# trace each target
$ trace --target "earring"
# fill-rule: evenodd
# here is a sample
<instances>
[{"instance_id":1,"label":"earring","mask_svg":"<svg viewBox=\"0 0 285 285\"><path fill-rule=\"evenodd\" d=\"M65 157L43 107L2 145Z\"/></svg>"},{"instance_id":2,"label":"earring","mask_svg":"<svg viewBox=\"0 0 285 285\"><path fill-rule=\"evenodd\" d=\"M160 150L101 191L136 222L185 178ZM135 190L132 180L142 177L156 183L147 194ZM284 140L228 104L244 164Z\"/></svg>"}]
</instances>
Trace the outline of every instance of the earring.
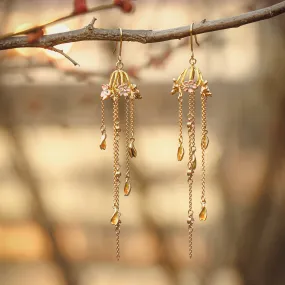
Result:
<instances>
[{"instance_id":1,"label":"earring","mask_svg":"<svg viewBox=\"0 0 285 285\"><path fill-rule=\"evenodd\" d=\"M121 214L119 208L119 194L121 171L120 172L119 154L120 132L121 133L119 111L119 101L120 97L125 97L126 131L126 175L124 189L124 195L127 196L131 193L130 170L130 158L137 157L137 152L134 144L135 140L134 135L134 100L142 98L136 85L130 82L127 72L123 71L123 64L121 56L122 48L122 30L120 27L120 47L118 59L116 66L116 70L111 74L109 83L102 85L101 100L101 134L100 149L106 150L106 140L107 136L104 115L104 101L109 98L111 98L113 103L113 153L114 157L113 170L114 175L113 180L113 207L114 211L110 219L111 224L115 226L116 242L116 257L118 261L120 258L120 236Z\"/></svg>"},{"instance_id":2,"label":"earring","mask_svg":"<svg viewBox=\"0 0 285 285\"><path fill-rule=\"evenodd\" d=\"M178 104L179 126L179 135L177 157L177 161L182 161L184 156L183 139L182 130L183 132L183 91L188 93L188 105L187 124L189 148L188 167L187 171L189 191L189 204L187 224L188 224L189 250L189 257L192 258L192 238L194 227L194 215L192 203L192 196L193 176L197 165L195 151L196 153L195 138L195 93L197 88L200 87L201 103L201 129L202 173L202 181L201 186L202 190L201 201L201 211L199 215L199 219L204 222L207 218L206 199L206 171L205 152L209 144L209 141L207 127L207 98L212 95L209 89L207 81L203 79L202 73L196 66L197 61L194 56L193 45L193 27L194 23L191 24L190 31L190 36L191 56L189 61L190 67L186 68L177 79L173 78L173 86L171 92L172 95L178 93ZM196 44L199 46L196 35L194 35Z\"/></svg>"}]
</instances>

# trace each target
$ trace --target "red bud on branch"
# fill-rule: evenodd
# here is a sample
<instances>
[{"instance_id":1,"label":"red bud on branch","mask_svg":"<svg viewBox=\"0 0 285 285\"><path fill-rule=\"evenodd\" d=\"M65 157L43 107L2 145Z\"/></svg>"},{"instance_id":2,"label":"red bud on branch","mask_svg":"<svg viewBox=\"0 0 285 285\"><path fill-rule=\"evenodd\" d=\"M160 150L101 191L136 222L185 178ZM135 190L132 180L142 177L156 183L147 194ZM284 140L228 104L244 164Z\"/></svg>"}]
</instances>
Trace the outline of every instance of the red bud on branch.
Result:
<instances>
[{"instance_id":1,"label":"red bud on branch","mask_svg":"<svg viewBox=\"0 0 285 285\"><path fill-rule=\"evenodd\" d=\"M132 12L134 9L134 5L132 1L133 0L114 0L114 4L120 7L121 8L123 12L128 13Z\"/></svg>"},{"instance_id":2,"label":"red bud on branch","mask_svg":"<svg viewBox=\"0 0 285 285\"><path fill-rule=\"evenodd\" d=\"M39 29L35 29L34 31L27 34L27 39L28 43L33 43L38 41L44 34L44 29L42 28L37 28Z\"/></svg>"},{"instance_id":3,"label":"red bud on branch","mask_svg":"<svg viewBox=\"0 0 285 285\"><path fill-rule=\"evenodd\" d=\"M76 15L87 12L88 9L86 4L86 0L74 0L74 10L73 14Z\"/></svg>"}]
</instances>

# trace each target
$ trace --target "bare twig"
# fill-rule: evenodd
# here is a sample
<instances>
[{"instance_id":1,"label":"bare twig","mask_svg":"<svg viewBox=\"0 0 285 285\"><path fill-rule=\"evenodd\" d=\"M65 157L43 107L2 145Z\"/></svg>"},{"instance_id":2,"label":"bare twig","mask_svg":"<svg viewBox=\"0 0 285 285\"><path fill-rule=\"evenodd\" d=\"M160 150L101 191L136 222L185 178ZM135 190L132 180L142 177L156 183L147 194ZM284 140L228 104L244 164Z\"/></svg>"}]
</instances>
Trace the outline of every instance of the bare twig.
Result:
<instances>
[{"instance_id":1,"label":"bare twig","mask_svg":"<svg viewBox=\"0 0 285 285\"><path fill-rule=\"evenodd\" d=\"M43 47L46 49L59 53L65 57L75 65L73 66L80 66L78 63L65 53L61 50L54 47Z\"/></svg>"},{"instance_id":2,"label":"bare twig","mask_svg":"<svg viewBox=\"0 0 285 285\"><path fill-rule=\"evenodd\" d=\"M3 39L9 38L13 36L19 35L23 35L34 32L38 30L42 29L48 26L53 25L59 22L67 20L74 17L90 13L105 10L111 9L119 6L113 3L109 4L106 4L95 7L88 9L84 12L82 12L77 14L73 12L70 14L54 20L45 24L37 26L32 27L28 29L22 30L18 32L14 32L5 34L1 36L0 37L1 41Z\"/></svg>"},{"instance_id":3,"label":"bare twig","mask_svg":"<svg viewBox=\"0 0 285 285\"><path fill-rule=\"evenodd\" d=\"M85 28L63 33L43 36L36 43L30 43L27 41L27 37L16 37L0 40L0 50L4 50L22 47L49 47L64 43L84 41L97 40L120 41L120 34L119 29L87 29ZM285 11L285 1L266 8L257 10L232 17L211 21L200 22L194 25L193 34L198 34L239 27L251 23L260 21L274 17L283 14ZM155 31L149 30L123 30L123 41L131 41L143 43L150 43L166 41L176 39L180 39L185 37L189 37L189 26L185 26L172 29Z\"/></svg>"}]
</instances>

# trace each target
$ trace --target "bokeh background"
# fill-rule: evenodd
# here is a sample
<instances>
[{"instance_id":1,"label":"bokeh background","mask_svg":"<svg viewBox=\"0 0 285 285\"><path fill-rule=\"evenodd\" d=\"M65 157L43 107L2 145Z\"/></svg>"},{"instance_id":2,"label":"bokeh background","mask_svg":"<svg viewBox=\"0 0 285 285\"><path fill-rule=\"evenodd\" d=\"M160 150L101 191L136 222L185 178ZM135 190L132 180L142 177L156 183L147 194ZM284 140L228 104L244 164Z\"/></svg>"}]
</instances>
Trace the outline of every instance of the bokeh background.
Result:
<instances>
[{"instance_id":1,"label":"bokeh background","mask_svg":"<svg viewBox=\"0 0 285 285\"><path fill-rule=\"evenodd\" d=\"M276 18L234 29L199 35L200 48L194 47L198 65L209 82L213 97L209 99L209 129L210 145L207 151L207 185L208 219L204 224L198 221L201 184L200 151L194 185L194 209L196 217L193 246L194 254L192 261L188 259L187 215L188 195L186 172L186 160L177 163L178 120L177 99L170 95L173 77L177 77L188 64L190 53L188 39L153 44L123 43L123 62L142 93L143 99L136 102L136 142L138 157L132 161L133 191L129 197L121 196L122 227L121 234L121 262L115 262L115 231L109 222L112 211L112 160L111 135L112 127L111 102L106 103L108 146L105 152L100 151L100 84L108 82L108 75L116 63L115 43L109 42L81 42L65 46L66 52L81 65L75 68L64 58L40 49L19 49L0 52L0 285L7 285L189 285L285 285L285 279L284 167L285 147L285 98L284 75L285 19L282 15ZM273 4L278 1L208 1L156 1L136 1L136 11L131 15L113 10L78 17L51 28L47 33L80 28L87 25L95 14L97 20L94 26L103 28L160 29L189 25L194 21L208 20L231 16ZM71 12L73 8L73 1L15 0L0 0L0 34L23 28L23 24L40 24ZM200 134L200 111L197 115L197 146ZM89 7L108 2L87 0ZM124 165L124 148L122 139L121 164ZM123 122L123 104L121 110Z\"/></svg>"}]
</instances>

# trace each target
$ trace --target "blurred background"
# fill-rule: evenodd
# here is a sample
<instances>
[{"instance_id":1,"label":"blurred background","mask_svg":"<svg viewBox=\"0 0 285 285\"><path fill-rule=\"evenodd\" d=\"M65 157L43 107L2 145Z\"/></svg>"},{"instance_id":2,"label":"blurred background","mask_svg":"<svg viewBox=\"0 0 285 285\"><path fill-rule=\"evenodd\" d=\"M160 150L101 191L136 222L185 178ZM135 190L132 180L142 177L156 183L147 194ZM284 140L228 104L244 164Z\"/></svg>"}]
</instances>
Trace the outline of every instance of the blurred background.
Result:
<instances>
[{"instance_id":1,"label":"blurred background","mask_svg":"<svg viewBox=\"0 0 285 285\"><path fill-rule=\"evenodd\" d=\"M189 261L187 228L188 190L186 174L186 160L177 163L176 156L178 140L178 109L176 97L170 95L173 77L177 77L188 65L190 50L187 39L147 45L123 42L123 63L140 90L144 99L136 101L136 145L139 156L132 161L133 190L129 197L121 196L122 227L121 232L121 262L115 262L115 231L109 222L112 211L112 117L111 102L106 102L106 114L108 142L107 151L100 151L100 85L106 83L116 61L114 42L79 42L59 47L80 64L77 68L60 55L40 49L17 49L0 52L0 285L7 285L189 285L285 285L285 224L283 220L285 196L284 191L285 125L284 46L285 19L282 15L276 18L234 29L199 35L200 48L195 46L195 56L213 94L208 101L209 110L208 115L210 144L207 153L207 185L208 221L203 223L198 221L201 190L200 152L198 151L198 168L195 174L193 196L196 221L193 244L193 259ZM129 15L115 9L81 16L48 28L47 34L84 27L96 16L95 27L105 28L150 29L164 29L186 25L205 19L209 20L232 16L274 4L279 1L208 1L136 1L136 11ZM14 0L0 0L0 34L43 23L72 12L74 1ZM197 107L197 146L200 138L200 107ZM87 0L88 7L110 2ZM124 165L124 138L122 138L121 164ZM186 119L187 105L185 100L184 123Z\"/></svg>"}]
</instances>

